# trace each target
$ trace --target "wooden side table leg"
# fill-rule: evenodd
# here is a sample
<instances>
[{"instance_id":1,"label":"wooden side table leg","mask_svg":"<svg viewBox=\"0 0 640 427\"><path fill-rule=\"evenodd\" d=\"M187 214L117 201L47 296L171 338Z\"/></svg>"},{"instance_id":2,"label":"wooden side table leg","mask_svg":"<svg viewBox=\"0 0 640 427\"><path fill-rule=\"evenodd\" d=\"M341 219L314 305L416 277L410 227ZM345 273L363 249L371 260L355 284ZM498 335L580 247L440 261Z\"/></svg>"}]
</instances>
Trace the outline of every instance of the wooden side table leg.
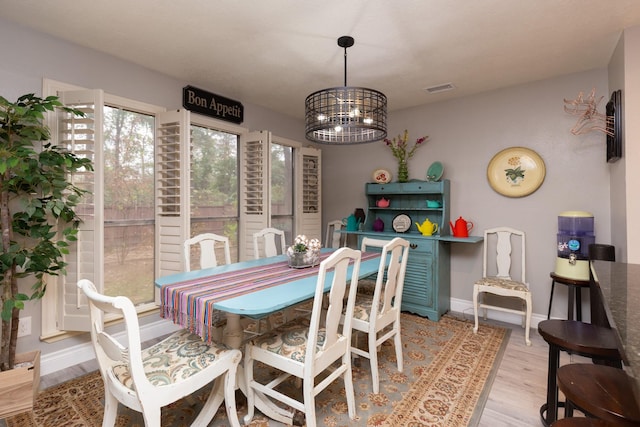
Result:
<instances>
[{"instance_id":1,"label":"wooden side table leg","mask_svg":"<svg viewBox=\"0 0 640 427\"><path fill-rule=\"evenodd\" d=\"M552 304L554 293L555 281L556 280L552 279L552 283L550 297L549 303L547 320L551 319L550 318L550 315Z\"/></svg>"},{"instance_id":2,"label":"wooden side table leg","mask_svg":"<svg viewBox=\"0 0 640 427\"><path fill-rule=\"evenodd\" d=\"M547 392L547 398L546 403L541 406L540 411L541 420L544 426L548 427L558 419L558 407L563 405L559 405L558 398L559 396L556 376L559 365L560 351L557 346L549 344L548 369Z\"/></svg>"},{"instance_id":3,"label":"wooden side table leg","mask_svg":"<svg viewBox=\"0 0 640 427\"><path fill-rule=\"evenodd\" d=\"M574 308L575 290L575 286L569 285L568 286L568 305L567 318L570 320L574 320Z\"/></svg>"}]
</instances>

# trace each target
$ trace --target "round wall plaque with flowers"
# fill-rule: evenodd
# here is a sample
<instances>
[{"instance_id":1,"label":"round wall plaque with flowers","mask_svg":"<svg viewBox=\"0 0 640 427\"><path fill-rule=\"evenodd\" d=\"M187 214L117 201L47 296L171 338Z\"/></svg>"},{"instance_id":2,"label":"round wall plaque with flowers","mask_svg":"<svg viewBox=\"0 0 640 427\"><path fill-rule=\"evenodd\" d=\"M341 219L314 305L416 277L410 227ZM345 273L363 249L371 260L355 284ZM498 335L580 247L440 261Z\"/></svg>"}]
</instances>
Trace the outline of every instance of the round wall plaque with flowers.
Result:
<instances>
[{"instance_id":1,"label":"round wall plaque with flowers","mask_svg":"<svg viewBox=\"0 0 640 427\"><path fill-rule=\"evenodd\" d=\"M406 129L403 134L393 138L392 140L384 139L385 144L391 149L393 155L398 161L398 167L397 182L407 182L409 175L407 160L413 156L417 148L425 142L428 138L428 136L424 136L417 139L410 149L408 145L408 139L409 135Z\"/></svg>"},{"instance_id":2,"label":"round wall plaque with flowers","mask_svg":"<svg viewBox=\"0 0 640 427\"><path fill-rule=\"evenodd\" d=\"M534 192L540 187L544 180L546 171L544 162L540 156L534 151L530 149L522 147L510 147L499 152L490 160L487 170L487 178L492 188L497 192L508 197L521 197L526 196Z\"/></svg>"}]
</instances>

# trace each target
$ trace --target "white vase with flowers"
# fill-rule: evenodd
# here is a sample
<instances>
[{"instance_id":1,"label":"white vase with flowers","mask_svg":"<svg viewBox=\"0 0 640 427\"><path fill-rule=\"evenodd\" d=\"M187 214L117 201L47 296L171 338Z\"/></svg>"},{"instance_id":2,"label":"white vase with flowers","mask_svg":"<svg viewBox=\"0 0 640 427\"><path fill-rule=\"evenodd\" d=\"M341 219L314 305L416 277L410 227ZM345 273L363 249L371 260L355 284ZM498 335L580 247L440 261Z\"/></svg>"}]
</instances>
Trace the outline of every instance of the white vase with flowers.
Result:
<instances>
[{"instance_id":1,"label":"white vase with flowers","mask_svg":"<svg viewBox=\"0 0 640 427\"><path fill-rule=\"evenodd\" d=\"M315 266L320 263L320 253L321 243L319 239L309 239L304 235L297 235L294 241L294 245L289 246L286 253L288 257L290 267L295 268L303 268Z\"/></svg>"}]
</instances>

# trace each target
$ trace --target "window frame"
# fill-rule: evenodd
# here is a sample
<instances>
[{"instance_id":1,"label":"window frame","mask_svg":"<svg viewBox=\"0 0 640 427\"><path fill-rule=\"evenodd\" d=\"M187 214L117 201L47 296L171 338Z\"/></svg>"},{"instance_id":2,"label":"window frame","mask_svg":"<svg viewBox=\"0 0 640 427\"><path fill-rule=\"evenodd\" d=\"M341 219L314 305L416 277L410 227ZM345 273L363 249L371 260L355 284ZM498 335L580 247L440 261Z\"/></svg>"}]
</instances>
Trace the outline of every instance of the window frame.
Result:
<instances>
[{"instance_id":1,"label":"window frame","mask_svg":"<svg viewBox=\"0 0 640 427\"><path fill-rule=\"evenodd\" d=\"M59 292L62 292L58 286L49 287L43 298L42 297L41 339L49 342L64 338L76 332L59 329L59 318L62 309L59 305ZM103 100L103 105L107 105L113 107L155 116L159 113L167 110L163 107L108 93L104 93ZM83 87L50 79L44 78L42 92L44 97L49 96L57 96L60 92L80 90L90 90ZM137 305L136 309L139 315L157 310L158 308L155 302L151 302ZM58 126L57 121L54 115L47 116L47 123L52 132L53 138L57 138L58 132ZM105 321L110 322L119 320L119 317L106 316Z\"/></svg>"}]
</instances>

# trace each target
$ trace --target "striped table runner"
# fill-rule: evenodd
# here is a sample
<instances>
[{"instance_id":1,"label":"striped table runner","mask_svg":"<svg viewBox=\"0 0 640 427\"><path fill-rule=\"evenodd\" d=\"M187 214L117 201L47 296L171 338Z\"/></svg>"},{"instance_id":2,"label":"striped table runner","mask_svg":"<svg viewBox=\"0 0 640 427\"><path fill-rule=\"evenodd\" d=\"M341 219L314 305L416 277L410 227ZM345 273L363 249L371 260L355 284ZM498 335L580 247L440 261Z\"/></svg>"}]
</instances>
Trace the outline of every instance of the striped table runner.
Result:
<instances>
[{"instance_id":1,"label":"striped table runner","mask_svg":"<svg viewBox=\"0 0 640 427\"><path fill-rule=\"evenodd\" d=\"M175 283L162 286L161 291L161 317L169 319L203 338L206 342L210 340L210 326L212 322L213 304L217 302L308 277L317 276L319 269L319 265L312 267L300 269L290 268L287 261L283 261L272 264L257 266ZM364 252L362 256L362 261L379 256L379 253L370 253ZM320 262L329 257L332 253L321 253Z\"/></svg>"}]
</instances>

